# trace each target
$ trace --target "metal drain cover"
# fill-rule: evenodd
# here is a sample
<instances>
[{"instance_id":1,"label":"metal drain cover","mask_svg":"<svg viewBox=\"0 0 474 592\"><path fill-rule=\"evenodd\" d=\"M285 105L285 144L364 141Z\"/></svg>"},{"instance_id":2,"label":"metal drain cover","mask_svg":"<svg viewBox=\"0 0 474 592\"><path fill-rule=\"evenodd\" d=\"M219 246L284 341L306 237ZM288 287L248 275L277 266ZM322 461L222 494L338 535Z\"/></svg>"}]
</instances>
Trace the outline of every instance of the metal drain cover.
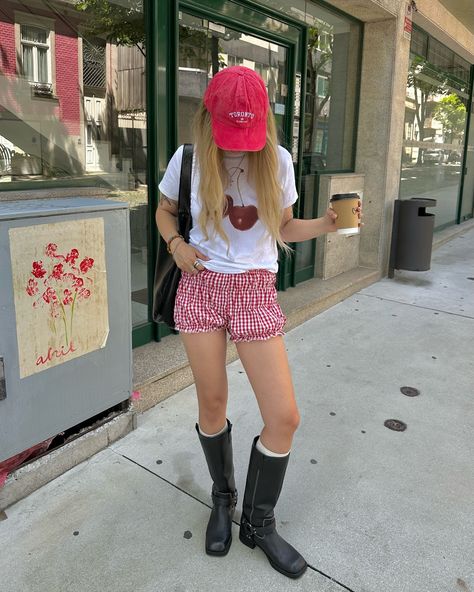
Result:
<instances>
[{"instance_id":1,"label":"metal drain cover","mask_svg":"<svg viewBox=\"0 0 474 592\"><path fill-rule=\"evenodd\" d=\"M399 420L393 419L389 419L384 422L384 426L394 431L399 431L401 432L406 430L407 426L405 423Z\"/></svg>"},{"instance_id":2,"label":"metal drain cover","mask_svg":"<svg viewBox=\"0 0 474 592\"><path fill-rule=\"evenodd\" d=\"M414 397L420 395L420 391L417 389L413 387L408 386L404 386L400 388L401 393L405 395L410 397Z\"/></svg>"}]
</instances>

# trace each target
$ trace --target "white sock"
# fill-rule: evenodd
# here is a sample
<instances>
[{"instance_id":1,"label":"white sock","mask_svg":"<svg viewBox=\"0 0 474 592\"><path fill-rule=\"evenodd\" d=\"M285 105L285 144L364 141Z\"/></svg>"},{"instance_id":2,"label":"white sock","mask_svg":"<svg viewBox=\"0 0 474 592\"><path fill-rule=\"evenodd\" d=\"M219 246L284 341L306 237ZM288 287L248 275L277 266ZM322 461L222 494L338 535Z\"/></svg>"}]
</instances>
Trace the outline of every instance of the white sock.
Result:
<instances>
[{"instance_id":1,"label":"white sock","mask_svg":"<svg viewBox=\"0 0 474 592\"><path fill-rule=\"evenodd\" d=\"M227 425L227 420L223 428L216 433L211 435L206 433L202 431L198 423L199 431L199 432L202 436L210 438L216 437L220 435L226 431L228 426Z\"/></svg>"},{"instance_id":2,"label":"white sock","mask_svg":"<svg viewBox=\"0 0 474 592\"><path fill-rule=\"evenodd\" d=\"M257 450L258 450L263 454L270 457L286 457L291 452L291 448L288 452L284 453L278 453L271 451L264 446L261 441L260 437L257 441L256 446Z\"/></svg>"}]
</instances>

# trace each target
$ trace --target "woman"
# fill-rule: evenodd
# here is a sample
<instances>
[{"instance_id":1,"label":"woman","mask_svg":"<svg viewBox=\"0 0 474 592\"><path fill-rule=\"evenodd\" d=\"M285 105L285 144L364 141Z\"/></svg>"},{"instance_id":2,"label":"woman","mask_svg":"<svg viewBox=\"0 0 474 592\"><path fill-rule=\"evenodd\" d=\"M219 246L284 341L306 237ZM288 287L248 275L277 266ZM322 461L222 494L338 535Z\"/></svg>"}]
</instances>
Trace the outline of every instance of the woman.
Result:
<instances>
[{"instance_id":1,"label":"woman","mask_svg":"<svg viewBox=\"0 0 474 592\"><path fill-rule=\"evenodd\" d=\"M237 66L224 69L215 75L207 88L194 125L195 146L191 196L193 226L188 244L177 232L177 207L182 147L175 153L159 186L162 195L156 216L159 232L165 239L182 274L175 305L175 322L183 340L195 380L199 410L196 428L211 475L213 507L206 533L206 552L211 555L225 555L230 548L232 519L237 500L234 477L231 432L232 426L226 415L228 388L225 364L227 331L234 343L257 399L264 425L252 446L245 490L239 539L250 548L261 547L276 570L292 578L300 577L308 567L304 558L276 532L274 511L282 487L293 437L300 420L283 338L285 318L278 304L275 283L277 268L277 245L288 250L286 243L305 241L335 230L336 213L330 208L323 217L311 220L293 220L292 207L297 198L292 161L289 153L277 144L276 128L263 80L251 69Z\"/></svg>"}]
</instances>

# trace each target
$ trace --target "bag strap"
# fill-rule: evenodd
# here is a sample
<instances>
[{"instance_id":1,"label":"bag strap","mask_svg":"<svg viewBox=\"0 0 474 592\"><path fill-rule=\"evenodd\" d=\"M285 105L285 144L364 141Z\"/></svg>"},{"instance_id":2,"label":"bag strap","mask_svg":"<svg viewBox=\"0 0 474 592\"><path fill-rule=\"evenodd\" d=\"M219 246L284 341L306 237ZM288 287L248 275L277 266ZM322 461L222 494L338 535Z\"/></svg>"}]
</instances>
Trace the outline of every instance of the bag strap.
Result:
<instances>
[{"instance_id":1,"label":"bag strap","mask_svg":"<svg viewBox=\"0 0 474 592\"><path fill-rule=\"evenodd\" d=\"M190 204L191 182L193 155L193 144L184 144L183 148L178 201L178 220L179 232L188 242L189 238L189 232L192 225L191 222L192 221Z\"/></svg>"}]
</instances>

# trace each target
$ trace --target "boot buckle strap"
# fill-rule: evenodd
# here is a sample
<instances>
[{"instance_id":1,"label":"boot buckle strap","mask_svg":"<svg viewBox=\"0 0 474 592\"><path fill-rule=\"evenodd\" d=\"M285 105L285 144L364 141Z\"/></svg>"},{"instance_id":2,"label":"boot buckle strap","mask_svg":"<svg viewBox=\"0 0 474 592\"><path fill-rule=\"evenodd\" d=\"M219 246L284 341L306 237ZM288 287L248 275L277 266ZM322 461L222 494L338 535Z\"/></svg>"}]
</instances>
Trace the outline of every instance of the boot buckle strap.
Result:
<instances>
[{"instance_id":1,"label":"boot buckle strap","mask_svg":"<svg viewBox=\"0 0 474 592\"><path fill-rule=\"evenodd\" d=\"M237 490L230 492L220 492L212 489L212 495L213 501L215 505L221 505L226 506L235 507L237 503Z\"/></svg>"},{"instance_id":2,"label":"boot buckle strap","mask_svg":"<svg viewBox=\"0 0 474 592\"><path fill-rule=\"evenodd\" d=\"M262 538L266 535L270 534L275 531L275 522L273 521L272 523L261 527L257 527L256 530L256 536Z\"/></svg>"},{"instance_id":3,"label":"boot buckle strap","mask_svg":"<svg viewBox=\"0 0 474 592\"><path fill-rule=\"evenodd\" d=\"M248 522L246 520L243 524L246 531L247 535L254 536L256 533L257 532L255 527Z\"/></svg>"},{"instance_id":4,"label":"boot buckle strap","mask_svg":"<svg viewBox=\"0 0 474 592\"><path fill-rule=\"evenodd\" d=\"M247 521L244 522L244 526L248 534L262 538L266 535L274 532L275 528L275 520L273 519L270 524L265 525L261 526L255 526Z\"/></svg>"}]
</instances>

